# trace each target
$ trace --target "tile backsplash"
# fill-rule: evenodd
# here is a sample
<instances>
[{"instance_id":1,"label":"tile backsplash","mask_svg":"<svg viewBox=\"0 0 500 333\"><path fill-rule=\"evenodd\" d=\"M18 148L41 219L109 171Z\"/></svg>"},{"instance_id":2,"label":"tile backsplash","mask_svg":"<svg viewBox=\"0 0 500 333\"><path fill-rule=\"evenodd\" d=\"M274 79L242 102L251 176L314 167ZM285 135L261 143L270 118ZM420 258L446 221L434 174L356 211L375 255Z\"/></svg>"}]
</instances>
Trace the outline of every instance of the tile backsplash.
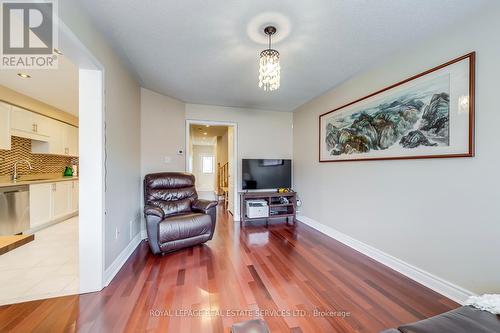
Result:
<instances>
[{"instance_id":1,"label":"tile backsplash","mask_svg":"<svg viewBox=\"0 0 500 333\"><path fill-rule=\"evenodd\" d=\"M30 170L25 164L18 164L18 175L35 174L39 174L58 173L63 174L65 167L74 164L78 164L78 158L72 157L50 155L38 154L33 154L31 151L31 140L29 139L12 136L11 141L12 146L10 150L0 150L0 176L11 175L13 171L14 163L19 160L28 160L31 164L34 170Z\"/></svg>"}]
</instances>

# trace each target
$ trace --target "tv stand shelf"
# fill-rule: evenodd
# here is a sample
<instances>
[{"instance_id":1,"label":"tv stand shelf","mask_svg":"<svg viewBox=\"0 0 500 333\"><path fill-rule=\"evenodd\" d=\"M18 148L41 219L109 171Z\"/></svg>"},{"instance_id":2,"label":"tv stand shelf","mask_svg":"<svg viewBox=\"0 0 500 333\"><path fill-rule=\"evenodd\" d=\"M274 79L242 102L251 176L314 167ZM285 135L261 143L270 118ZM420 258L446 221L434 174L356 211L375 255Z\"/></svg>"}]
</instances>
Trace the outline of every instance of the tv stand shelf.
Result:
<instances>
[{"instance_id":1,"label":"tv stand shelf","mask_svg":"<svg viewBox=\"0 0 500 333\"><path fill-rule=\"evenodd\" d=\"M268 225L269 219L284 218L286 219L287 225L290 221L295 224L296 212L296 192L279 193L277 192L240 192L240 223L243 224L247 222L259 220L266 220L266 225ZM251 218L247 217L246 208L246 201L251 200L260 200L258 199L267 201L270 212L268 217L258 218ZM286 204L280 203L280 197L286 197L290 202Z\"/></svg>"}]
</instances>

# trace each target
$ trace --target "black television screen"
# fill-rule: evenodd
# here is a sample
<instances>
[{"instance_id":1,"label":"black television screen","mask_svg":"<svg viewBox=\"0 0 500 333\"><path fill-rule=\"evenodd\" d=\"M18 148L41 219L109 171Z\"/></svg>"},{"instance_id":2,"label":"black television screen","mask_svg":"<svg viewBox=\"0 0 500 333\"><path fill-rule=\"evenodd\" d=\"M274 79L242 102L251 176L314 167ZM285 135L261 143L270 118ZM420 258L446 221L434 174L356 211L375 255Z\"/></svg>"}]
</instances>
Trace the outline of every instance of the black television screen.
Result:
<instances>
[{"instance_id":1,"label":"black television screen","mask_svg":"<svg viewBox=\"0 0 500 333\"><path fill-rule=\"evenodd\" d=\"M291 160L277 159L242 159L242 190L265 189L291 188L291 179L292 175L291 170Z\"/></svg>"}]
</instances>

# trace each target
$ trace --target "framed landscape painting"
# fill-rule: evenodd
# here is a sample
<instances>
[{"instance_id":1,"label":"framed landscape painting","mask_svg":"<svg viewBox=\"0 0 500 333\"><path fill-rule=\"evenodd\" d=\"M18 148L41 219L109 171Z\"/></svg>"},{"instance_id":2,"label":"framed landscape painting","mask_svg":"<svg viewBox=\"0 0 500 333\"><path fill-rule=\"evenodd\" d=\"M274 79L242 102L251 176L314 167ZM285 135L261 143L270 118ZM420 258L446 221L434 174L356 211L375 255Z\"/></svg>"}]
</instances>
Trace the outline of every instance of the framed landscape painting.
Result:
<instances>
[{"instance_id":1,"label":"framed landscape painting","mask_svg":"<svg viewBox=\"0 0 500 333\"><path fill-rule=\"evenodd\" d=\"M369 160L429 158L470 157L474 156L474 83L475 53L471 53L400 82L321 115L319 119L319 162L331 162Z\"/></svg>"}]
</instances>

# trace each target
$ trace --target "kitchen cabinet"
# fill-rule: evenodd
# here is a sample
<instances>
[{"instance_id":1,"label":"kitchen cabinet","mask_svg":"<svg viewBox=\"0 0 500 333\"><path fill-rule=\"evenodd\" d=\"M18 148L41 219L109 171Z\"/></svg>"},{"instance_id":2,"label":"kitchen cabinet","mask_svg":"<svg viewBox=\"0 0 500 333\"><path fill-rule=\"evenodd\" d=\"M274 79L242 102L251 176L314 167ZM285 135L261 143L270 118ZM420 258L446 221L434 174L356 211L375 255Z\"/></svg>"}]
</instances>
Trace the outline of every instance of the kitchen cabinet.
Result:
<instances>
[{"instance_id":1,"label":"kitchen cabinet","mask_svg":"<svg viewBox=\"0 0 500 333\"><path fill-rule=\"evenodd\" d=\"M38 184L30 185L30 225L31 229L39 227L49 223L63 220L77 213L78 209L78 180L73 181L62 181L50 183Z\"/></svg>"},{"instance_id":2,"label":"kitchen cabinet","mask_svg":"<svg viewBox=\"0 0 500 333\"><path fill-rule=\"evenodd\" d=\"M2 123L0 130L0 149L11 149L9 148L3 148L3 141L7 139L1 134L4 134L3 128L10 123L10 127L7 131L8 139L8 144L10 147L10 135L31 139L32 141L32 152L38 154L62 155L74 157L78 157L79 152L78 148L79 132L78 128L42 115L14 106L3 103L0 106L0 120L4 120L4 118L7 114L6 110L10 110L10 119L5 118L8 121Z\"/></svg>"},{"instance_id":3,"label":"kitchen cabinet","mask_svg":"<svg viewBox=\"0 0 500 333\"><path fill-rule=\"evenodd\" d=\"M53 183L53 197L52 214L52 218L56 220L63 217L71 212L71 199L72 201L71 194L72 194L71 187L71 182L65 181L67 182L61 182Z\"/></svg>"},{"instance_id":4,"label":"kitchen cabinet","mask_svg":"<svg viewBox=\"0 0 500 333\"><path fill-rule=\"evenodd\" d=\"M50 137L46 142L40 141L32 141L32 153L58 155L63 155L77 157L78 155L78 137L79 133L78 128L55 120L50 119L49 127Z\"/></svg>"},{"instance_id":5,"label":"kitchen cabinet","mask_svg":"<svg viewBox=\"0 0 500 333\"><path fill-rule=\"evenodd\" d=\"M75 127L70 125L64 124L63 125L62 131L63 135L63 151L64 155L73 156L78 156L78 143L79 135L78 128Z\"/></svg>"},{"instance_id":6,"label":"kitchen cabinet","mask_svg":"<svg viewBox=\"0 0 500 333\"><path fill-rule=\"evenodd\" d=\"M44 141L48 141L50 134L50 123L51 119L47 117L42 116L35 113L15 106L11 106L11 123L10 121L11 134L17 136L34 140Z\"/></svg>"},{"instance_id":7,"label":"kitchen cabinet","mask_svg":"<svg viewBox=\"0 0 500 333\"><path fill-rule=\"evenodd\" d=\"M10 120L11 106L8 104L0 102L0 149L9 150L11 149Z\"/></svg>"},{"instance_id":8,"label":"kitchen cabinet","mask_svg":"<svg viewBox=\"0 0 500 333\"><path fill-rule=\"evenodd\" d=\"M47 223L51 221L52 217L52 198L53 184L48 183L46 184L42 184L30 185L30 227L32 228L40 226Z\"/></svg>"}]
</instances>

